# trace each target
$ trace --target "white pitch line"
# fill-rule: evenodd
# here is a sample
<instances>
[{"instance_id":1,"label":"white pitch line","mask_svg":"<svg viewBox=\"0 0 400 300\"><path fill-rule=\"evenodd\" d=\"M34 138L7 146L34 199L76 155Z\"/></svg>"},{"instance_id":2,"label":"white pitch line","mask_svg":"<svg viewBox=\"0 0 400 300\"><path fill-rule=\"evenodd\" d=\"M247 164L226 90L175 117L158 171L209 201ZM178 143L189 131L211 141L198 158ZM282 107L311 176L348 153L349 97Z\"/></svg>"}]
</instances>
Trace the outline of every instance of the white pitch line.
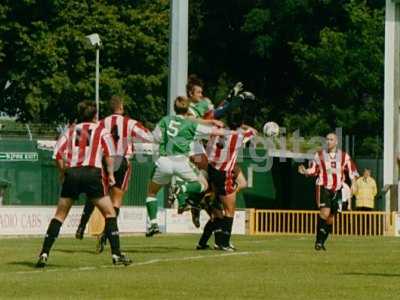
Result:
<instances>
[{"instance_id":1,"label":"white pitch line","mask_svg":"<svg viewBox=\"0 0 400 300\"><path fill-rule=\"evenodd\" d=\"M184 257L179 257L173 258L173 257L161 259L154 259L146 261L134 263L126 267L132 267L139 266L148 265L167 262L178 261L188 261L204 259L210 258L214 258L234 256L242 256L271 253L268 251L256 251L254 252L239 252L227 253L212 255L203 255ZM103 265L95 267L94 266L90 266L75 268L69 268L55 269L51 268L47 269L47 268L41 270L23 271L17 271L12 273L19 274L35 274L47 272L64 271L69 271L67 272L76 271L90 271L98 269L111 268L116 268L116 266L109 264L111 265ZM126 268L122 266L121 266L121 268ZM8 274L7 272L3 274Z\"/></svg>"}]
</instances>

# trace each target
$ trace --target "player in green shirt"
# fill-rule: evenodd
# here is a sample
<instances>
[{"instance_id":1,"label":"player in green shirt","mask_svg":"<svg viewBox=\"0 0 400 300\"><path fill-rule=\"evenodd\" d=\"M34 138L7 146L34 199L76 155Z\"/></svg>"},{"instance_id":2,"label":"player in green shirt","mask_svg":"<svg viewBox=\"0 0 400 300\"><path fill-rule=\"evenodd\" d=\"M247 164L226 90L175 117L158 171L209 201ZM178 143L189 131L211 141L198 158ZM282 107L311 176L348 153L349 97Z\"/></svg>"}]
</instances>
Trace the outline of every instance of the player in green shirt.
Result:
<instances>
[{"instance_id":1,"label":"player in green shirt","mask_svg":"<svg viewBox=\"0 0 400 300\"><path fill-rule=\"evenodd\" d=\"M170 183L173 176L181 178L185 183L181 187L184 192L191 193L200 193L206 190L208 187L207 181L200 178L198 169L189 160L189 155L192 143L197 140L207 138L211 135L221 136L229 133L229 131L212 126L204 125L208 123L220 124L214 121L206 122L200 122L196 120L188 118L189 100L185 97L178 97L175 101L174 108L176 115L163 117L153 131L154 141L159 144L159 157L155 163L156 167L149 187L149 191L146 200L147 213L150 220L150 226L146 232L146 236L150 236L160 232L157 223L157 201L156 194L162 187ZM183 207L186 203L179 203L179 207Z\"/></svg>"},{"instance_id":2,"label":"player in green shirt","mask_svg":"<svg viewBox=\"0 0 400 300\"><path fill-rule=\"evenodd\" d=\"M233 88L225 101L223 101L216 109L210 100L203 95L203 82L196 75L190 75L186 87L186 91L190 101L189 113L190 117L198 119L218 119L229 113L234 109L241 106L248 97L248 94L244 95L239 95L243 88L243 84L238 81ZM204 178L207 178L208 159L202 142L201 140L196 140L191 144L190 159L198 167ZM169 202L172 203L177 199L185 198L179 186L183 184L178 177L177 179L177 184L171 187L169 198ZM200 212L196 204L191 209L193 223L196 227L200 227ZM248 185L239 168L238 185L242 188ZM189 198L192 202L197 203L202 199L203 194L191 194Z\"/></svg>"}]
</instances>

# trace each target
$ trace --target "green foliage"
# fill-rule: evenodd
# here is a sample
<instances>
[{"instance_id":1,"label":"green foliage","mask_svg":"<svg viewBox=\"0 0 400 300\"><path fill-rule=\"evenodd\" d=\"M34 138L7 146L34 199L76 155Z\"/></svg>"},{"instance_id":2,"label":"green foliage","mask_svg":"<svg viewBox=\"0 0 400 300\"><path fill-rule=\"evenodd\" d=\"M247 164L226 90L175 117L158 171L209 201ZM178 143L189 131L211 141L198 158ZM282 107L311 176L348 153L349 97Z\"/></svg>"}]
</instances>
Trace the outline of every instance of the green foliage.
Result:
<instances>
[{"instance_id":1,"label":"green foliage","mask_svg":"<svg viewBox=\"0 0 400 300\"><path fill-rule=\"evenodd\" d=\"M10 79L13 83L0 100L2 110L11 114L17 114L21 120L48 122L67 120L75 117L76 104L84 99L94 99L95 63L95 51L88 42L85 36L94 32L100 33L103 45L100 50L100 96L103 104L112 94L124 95L127 103L126 109L131 115L147 121L154 122L163 115L165 105L168 47L169 0L147 1L103 1L6 1L0 4L0 19L6 20L0 28L0 65L2 76L0 84ZM101 108L101 113L106 113L106 108ZM143 103L149 100L153 103Z\"/></svg>"},{"instance_id":2,"label":"green foliage","mask_svg":"<svg viewBox=\"0 0 400 300\"><path fill-rule=\"evenodd\" d=\"M357 135L357 141L383 134L383 70L384 28L384 3L377 1L345 0L325 1L280 0L264 1L196 1L196 6L191 14L201 21L192 24L190 67L192 71L204 77L207 84L206 88L212 98L222 77L226 85L230 85L239 80L245 82L246 88L253 91L258 97L255 106L254 125L259 128L268 120L275 120L290 132L299 129L303 136L322 136L338 127L342 127L344 135ZM359 150L364 154L365 148ZM379 149L383 145L376 145Z\"/></svg>"},{"instance_id":3,"label":"green foliage","mask_svg":"<svg viewBox=\"0 0 400 300\"><path fill-rule=\"evenodd\" d=\"M323 135L337 127L342 127L344 135L356 135L361 146L363 139L372 138L368 145L383 133L383 61L384 39L384 2L377 0L327 0L323 1L305 0L190 0L189 53L189 72L198 74L205 82L205 93L218 104L236 81L241 81L258 96L253 106L252 125L259 128L268 120L274 120L291 132L297 129L305 136ZM100 53L101 70L100 91L102 116L107 113L106 102L113 93L125 97L127 112L133 117L153 124L165 113L167 89L168 55L169 0L146 1L142 0L54 1L19 1L3 0L0 5L0 88L10 79L12 85L0 95L0 109L27 121L52 123L74 118L76 104L83 99L94 99L95 52L84 37L94 32L100 33L103 43ZM376 149L382 149L380 144L362 149Z\"/></svg>"},{"instance_id":4,"label":"green foliage","mask_svg":"<svg viewBox=\"0 0 400 300\"><path fill-rule=\"evenodd\" d=\"M326 123L332 127L341 127L348 134L356 134L359 139L366 139L365 144L371 144L371 140L376 141L374 137L381 134L383 130L383 54L384 37L383 16L383 10L371 10L363 1L350 1L344 7L348 18L344 31L337 28L326 27L321 30L319 43L313 45L302 40L292 43L294 58L303 75L311 85L315 93L309 100L312 107L320 107L327 110L322 116ZM377 151L379 144L372 147L361 147L362 153L367 155L367 151Z\"/></svg>"}]
</instances>

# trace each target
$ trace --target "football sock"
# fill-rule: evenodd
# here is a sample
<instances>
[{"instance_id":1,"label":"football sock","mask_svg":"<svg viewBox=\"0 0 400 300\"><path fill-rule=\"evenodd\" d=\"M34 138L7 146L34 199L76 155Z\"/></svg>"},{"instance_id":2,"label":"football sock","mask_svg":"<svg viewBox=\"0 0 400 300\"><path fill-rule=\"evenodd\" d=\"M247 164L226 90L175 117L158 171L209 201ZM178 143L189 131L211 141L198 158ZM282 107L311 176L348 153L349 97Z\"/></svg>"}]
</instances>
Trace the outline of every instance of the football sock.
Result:
<instances>
[{"instance_id":1,"label":"football sock","mask_svg":"<svg viewBox=\"0 0 400 300\"><path fill-rule=\"evenodd\" d=\"M206 224L204 227L202 235L198 243L200 245L206 245L214 230L215 226L215 222L210 219Z\"/></svg>"},{"instance_id":2,"label":"football sock","mask_svg":"<svg viewBox=\"0 0 400 300\"><path fill-rule=\"evenodd\" d=\"M51 248L59 234L60 229L62 225L62 223L58 220L54 218L53 218L50 223L47 230L45 238L43 244L41 254L45 253L49 254Z\"/></svg>"},{"instance_id":3,"label":"football sock","mask_svg":"<svg viewBox=\"0 0 400 300\"><path fill-rule=\"evenodd\" d=\"M318 220L316 236L316 243L321 244L323 244L325 239L325 237L327 230L326 225L326 220L322 219L319 215Z\"/></svg>"},{"instance_id":4,"label":"football sock","mask_svg":"<svg viewBox=\"0 0 400 300\"><path fill-rule=\"evenodd\" d=\"M234 218L225 216L222 220L222 246L227 247L231 246L230 245L230 240L233 222L233 219Z\"/></svg>"},{"instance_id":5,"label":"football sock","mask_svg":"<svg viewBox=\"0 0 400 300\"><path fill-rule=\"evenodd\" d=\"M191 193L198 194L204 191L204 186L200 183L195 181L193 182L188 182L183 185L182 186L182 191L186 193Z\"/></svg>"},{"instance_id":6,"label":"football sock","mask_svg":"<svg viewBox=\"0 0 400 300\"><path fill-rule=\"evenodd\" d=\"M215 244L219 246L223 246L223 233L222 226L223 220L218 218L214 220L215 224L214 225L214 230Z\"/></svg>"},{"instance_id":7,"label":"football sock","mask_svg":"<svg viewBox=\"0 0 400 300\"><path fill-rule=\"evenodd\" d=\"M326 233L325 234L323 237L322 245L323 244L324 244L327 239L329 235L329 233L333 233L332 232L333 225L331 224L326 223L325 228Z\"/></svg>"},{"instance_id":8,"label":"football sock","mask_svg":"<svg viewBox=\"0 0 400 300\"><path fill-rule=\"evenodd\" d=\"M200 196L204 190L204 186L201 183L197 182L187 182L181 186L181 190L177 197L178 199L178 203L179 207L184 207L189 197L192 200L197 199L199 194ZM196 203L191 203L192 205Z\"/></svg>"},{"instance_id":9,"label":"football sock","mask_svg":"<svg viewBox=\"0 0 400 300\"><path fill-rule=\"evenodd\" d=\"M157 198L153 197L147 197L146 199L146 203L147 213L151 224L157 223L157 213L158 207Z\"/></svg>"},{"instance_id":10,"label":"football sock","mask_svg":"<svg viewBox=\"0 0 400 300\"><path fill-rule=\"evenodd\" d=\"M83 229L87 227L86 226L89 220L91 215L93 212L95 207L92 201L87 200L85 203L82 215L80 221L80 223L78 227L83 228Z\"/></svg>"},{"instance_id":11,"label":"football sock","mask_svg":"<svg viewBox=\"0 0 400 300\"><path fill-rule=\"evenodd\" d=\"M120 250L120 246L119 233L116 218L106 218L105 223L105 232L108 239L109 240L112 254L121 255Z\"/></svg>"},{"instance_id":12,"label":"football sock","mask_svg":"<svg viewBox=\"0 0 400 300\"><path fill-rule=\"evenodd\" d=\"M120 210L120 208L118 207L114 207L114 209L116 213L116 218L118 218Z\"/></svg>"}]
</instances>

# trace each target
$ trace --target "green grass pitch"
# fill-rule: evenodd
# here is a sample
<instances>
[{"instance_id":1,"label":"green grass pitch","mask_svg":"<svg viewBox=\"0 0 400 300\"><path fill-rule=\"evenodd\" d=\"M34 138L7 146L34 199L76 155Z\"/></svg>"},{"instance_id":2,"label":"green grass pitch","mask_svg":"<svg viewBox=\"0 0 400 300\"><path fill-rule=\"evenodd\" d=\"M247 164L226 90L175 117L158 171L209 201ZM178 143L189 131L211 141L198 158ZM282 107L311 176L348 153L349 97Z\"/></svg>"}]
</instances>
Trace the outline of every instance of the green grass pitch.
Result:
<instances>
[{"instance_id":1,"label":"green grass pitch","mask_svg":"<svg viewBox=\"0 0 400 300\"><path fill-rule=\"evenodd\" d=\"M95 238L86 238L82 241L64 237L57 240L47 267L41 271L33 268L42 240L41 238L10 238L0 239L0 299L141 299L316 299L320 300L329 299L400 299L400 238L335 237L328 239L326 252L316 252L313 248L313 238L294 236L234 236L233 240L238 251L231 253L212 250L198 251L194 249L198 236L194 235L161 235L153 238L138 236L122 237L122 248L135 261L130 267L112 266L108 246L105 252L99 255L94 253L95 245Z\"/></svg>"}]
</instances>

